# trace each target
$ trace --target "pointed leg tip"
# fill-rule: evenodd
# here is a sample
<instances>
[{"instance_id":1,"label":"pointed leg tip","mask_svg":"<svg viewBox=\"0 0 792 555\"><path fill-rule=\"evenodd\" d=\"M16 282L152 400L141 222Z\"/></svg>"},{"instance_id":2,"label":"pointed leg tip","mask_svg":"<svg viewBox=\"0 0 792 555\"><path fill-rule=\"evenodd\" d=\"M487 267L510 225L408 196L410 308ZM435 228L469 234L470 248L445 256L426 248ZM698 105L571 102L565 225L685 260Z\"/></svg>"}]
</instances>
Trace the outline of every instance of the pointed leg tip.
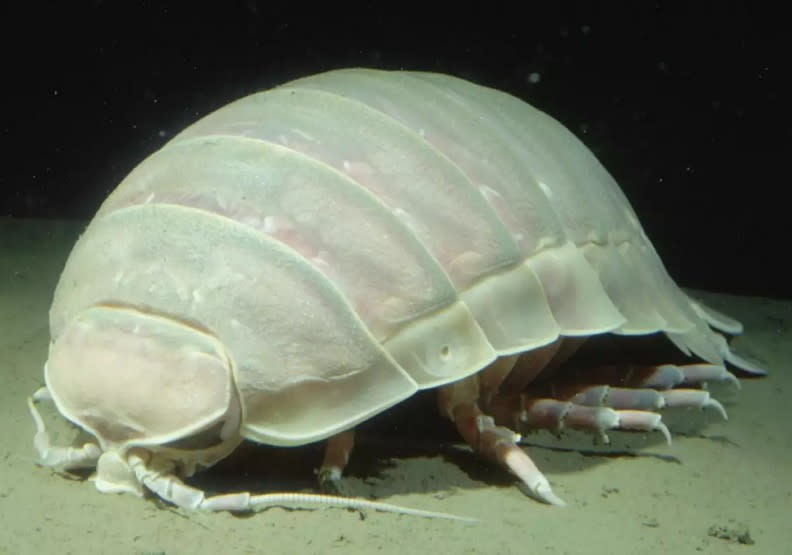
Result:
<instances>
[{"instance_id":1,"label":"pointed leg tip","mask_svg":"<svg viewBox=\"0 0 792 555\"><path fill-rule=\"evenodd\" d=\"M713 398L709 398L704 405L704 407L710 407L715 409L722 417L726 421L728 421L728 415L723 406L720 402Z\"/></svg>"},{"instance_id":2,"label":"pointed leg tip","mask_svg":"<svg viewBox=\"0 0 792 555\"><path fill-rule=\"evenodd\" d=\"M327 468L323 466L317 473L317 480L319 488L322 494L339 496L343 496L345 493L342 486L342 474L341 469L334 467Z\"/></svg>"},{"instance_id":3,"label":"pointed leg tip","mask_svg":"<svg viewBox=\"0 0 792 555\"><path fill-rule=\"evenodd\" d=\"M566 507L566 502L554 493L548 482L539 483L531 485L522 480L518 485L519 489L527 496L540 502L550 505L561 507Z\"/></svg>"},{"instance_id":4,"label":"pointed leg tip","mask_svg":"<svg viewBox=\"0 0 792 555\"><path fill-rule=\"evenodd\" d=\"M551 491L542 493L542 500L546 503L555 506L562 507L566 507L566 502Z\"/></svg>"},{"instance_id":5,"label":"pointed leg tip","mask_svg":"<svg viewBox=\"0 0 792 555\"><path fill-rule=\"evenodd\" d=\"M662 433L669 447L672 443L672 437L670 432L667 426L661 421L656 425L656 429Z\"/></svg>"}]
</instances>

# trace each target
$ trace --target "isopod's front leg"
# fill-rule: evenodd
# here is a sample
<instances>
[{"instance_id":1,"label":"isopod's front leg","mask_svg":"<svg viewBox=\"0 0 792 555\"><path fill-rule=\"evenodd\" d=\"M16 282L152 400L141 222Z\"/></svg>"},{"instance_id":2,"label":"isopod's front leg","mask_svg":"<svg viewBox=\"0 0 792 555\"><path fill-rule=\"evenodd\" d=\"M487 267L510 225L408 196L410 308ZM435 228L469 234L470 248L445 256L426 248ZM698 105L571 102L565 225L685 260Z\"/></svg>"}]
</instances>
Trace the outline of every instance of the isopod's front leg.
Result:
<instances>
[{"instance_id":1,"label":"isopod's front leg","mask_svg":"<svg viewBox=\"0 0 792 555\"><path fill-rule=\"evenodd\" d=\"M564 501L554 494L548 480L540 471L528 455L519 447L520 435L508 428L495 425L493 418L483 412L478 406L479 390L479 377L475 375L440 388L438 395L440 410L455 423L458 430L467 443L477 452L486 457L496 460L520 479L527 489L527 493L538 500L555 505L565 505Z\"/></svg>"},{"instance_id":2,"label":"isopod's front leg","mask_svg":"<svg viewBox=\"0 0 792 555\"><path fill-rule=\"evenodd\" d=\"M44 400L52 401L51 394L45 386L35 392L32 397L28 399L28 406L36 427L36 432L34 438L34 447L38 456L38 461L40 465L53 468L58 471L81 468L90 468L95 466L102 452L97 444L89 442L80 447L52 446L43 420L34 403Z\"/></svg>"},{"instance_id":3,"label":"isopod's front leg","mask_svg":"<svg viewBox=\"0 0 792 555\"><path fill-rule=\"evenodd\" d=\"M340 485L340 481L344 470L348 462L352 450L354 446L354 429L350 429L335 435L327 439L325 446L324 458L321 466L318 472L318 480L321 491L326 493L339 494L341 490Z\"/></svg>"}]
</instances>

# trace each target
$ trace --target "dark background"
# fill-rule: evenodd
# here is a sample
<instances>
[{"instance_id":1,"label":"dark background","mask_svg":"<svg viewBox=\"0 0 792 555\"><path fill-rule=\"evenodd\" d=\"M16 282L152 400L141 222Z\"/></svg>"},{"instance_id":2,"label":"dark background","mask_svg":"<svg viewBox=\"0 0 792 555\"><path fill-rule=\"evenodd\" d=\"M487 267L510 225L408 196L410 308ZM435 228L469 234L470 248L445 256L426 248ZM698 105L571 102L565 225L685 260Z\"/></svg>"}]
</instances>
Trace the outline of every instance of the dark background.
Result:
<instances>
[{"instance_id":1,"label":"dark background","mask_svg":"<svg viewBox=\"0 0 792 555\"><path fill-rule=\"evenodd\" d=\"M2 169L0 173L0 216L89 219L104 197L134 165L195 119L235 98L304 75L347 65L446 72L515 94L556 117L584 140L621 184L673 276L683 285L733 293L790 298L789 170L792 123L786 106L791 99L785 83L792 70L786 18L768 3L690 2L583 3L525 2L512 9L494 3L468 10L459 3L426 3L423 11L408 12L399 1L366 4L326 3L320 14L306 2L289 10L269 1L209 3L137 2L30 2L23 8L2 7Z\"/></svg>"}]
</instances>

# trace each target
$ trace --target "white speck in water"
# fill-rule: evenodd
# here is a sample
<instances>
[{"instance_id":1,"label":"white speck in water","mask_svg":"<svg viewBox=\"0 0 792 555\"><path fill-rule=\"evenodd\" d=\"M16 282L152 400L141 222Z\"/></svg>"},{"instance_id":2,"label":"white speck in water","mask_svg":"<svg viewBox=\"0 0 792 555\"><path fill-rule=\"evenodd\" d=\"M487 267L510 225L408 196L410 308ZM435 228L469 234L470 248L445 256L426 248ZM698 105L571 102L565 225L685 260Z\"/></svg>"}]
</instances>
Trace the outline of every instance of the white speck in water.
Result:
<instances>
[{"instance_id":1,"label":"white speck in water","mask_svg":"<svg viewBox=\"0 0 792 555\"><path fill-rule=\"evenodd\" d=\"M149 204L155 197L155 193L151 192L153 193L150 193L144 202L144 204Z\"/></svg>"},{"instance_id":2,"label":"white speck in water","mask_svg":"<svg viewBox=\"0 0 792 555\"><path fill-rule=\"evenodd\" d=\"M263 224L263 231L270 234L276 232L278 228L276 220L274 216L269 215L264 217Z\"/></svg>"},{"instance_id":3,"label":"white speck in water","mask_svg":"<svg viewBox=\"0 0 792 555\"><path fill-rule=\"evenodd\" d=\"M542 182L538 182L539 187L540 187L545 195L548 199L552 199L553 198L553 194L551 188L546 184Z\"/></svg>"},{"instance_id":4,"label":"white speck in water","mask_svg":"<svg viewBox=\"0 0 792 555\"><path fill-rule=\"evenodd\" d=\"M527 77L527 81L532 84L536 84L540 82L541 80L541 74L538 72L530 72Z\"/></svg>"},{"instance_id":5,"label":"white speck in water","mask_svg":"<svg viewBox=\"0 0 792 555\"><path fill-rule=\"evenodd\" d=\"M422 128L421 127L418 131L419 136L422 138L426 137L425 136L425 130Z\"/></svg>"},{"instance_id":6,"label":"white speck in water","mask_svg":"<svg viewBox=\"0 0 792 555\"><path fill-rule=\"evenodd\" d=\"M351 168L351 164L350 161L346 160L343 160L342 165L345 171L349 172Z\"/></svg>"}]
</instances>

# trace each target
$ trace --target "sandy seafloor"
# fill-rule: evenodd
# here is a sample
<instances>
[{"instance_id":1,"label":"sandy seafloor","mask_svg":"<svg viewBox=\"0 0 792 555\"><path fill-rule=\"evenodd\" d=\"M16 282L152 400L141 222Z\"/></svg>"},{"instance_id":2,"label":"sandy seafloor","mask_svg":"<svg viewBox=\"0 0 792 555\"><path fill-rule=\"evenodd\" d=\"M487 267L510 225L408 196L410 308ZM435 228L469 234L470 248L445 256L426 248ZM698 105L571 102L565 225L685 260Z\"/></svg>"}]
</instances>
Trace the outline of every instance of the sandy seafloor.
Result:
<instances>
[{"instance_id":1,"label":"sandy seafloor","mask_svg":"<svg viewBox=\"0 0 792 555\"><path fill-rule=\"evenodd\" d=\"M443 511L480 519L472 524L371 512L363 514L341 509L295 510L275 508L253 515L189 513L132 496L99 494L91 482L78 477L67 478L35 465L32 449L33 428L25 398L41 384L48 339L47 310L60 269L82 223L0 219L0 460L0 553L523 553L792 553L792 303L700 293L711 305L743 321L747 332L733 342L736 349L761 361L772 372L764 379L743 380L740 392L716 383L711 389L729 413L729 422L722 421L712 412L687 411L665 415L675 439L668 447L659 434L613 433L611 446L596 448L588 437L569 437L560 441L548 434L529 435L527 448L568 506L564 508L545 506L525 497L506 473L476 457L457 444L431 409L418 418L384 417L381 430L400 430L395 434L379 433L374 425L362 432L344 486L348 493L419 508ZM282 450L245 448L196 482L214 490L311 490L319 452L310 448ZM52 410L44 411L57 443L76 438L76 431L56 421Z\"/></svg>"}]
</instances>

